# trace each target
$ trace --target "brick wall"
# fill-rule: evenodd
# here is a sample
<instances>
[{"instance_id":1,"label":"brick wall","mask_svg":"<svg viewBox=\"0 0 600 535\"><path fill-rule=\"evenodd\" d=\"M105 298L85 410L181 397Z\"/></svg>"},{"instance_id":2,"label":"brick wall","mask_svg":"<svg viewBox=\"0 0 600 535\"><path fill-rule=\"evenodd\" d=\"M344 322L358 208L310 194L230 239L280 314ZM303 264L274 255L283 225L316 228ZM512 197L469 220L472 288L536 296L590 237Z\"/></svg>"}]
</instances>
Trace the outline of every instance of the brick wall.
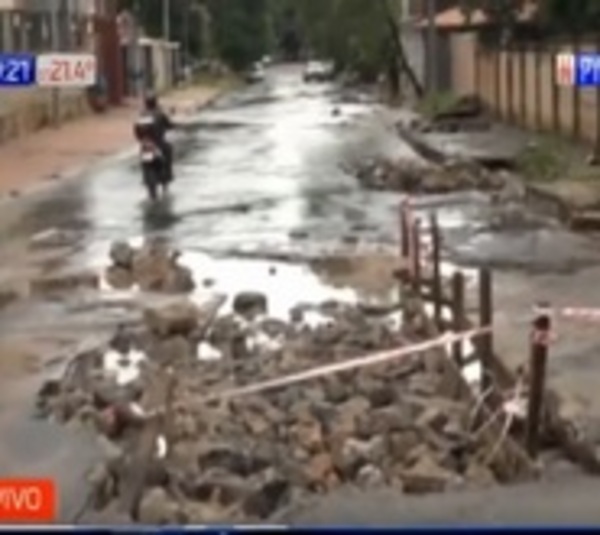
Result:
<instances>
[{"instance_id":1,"label":"brick wall","mask_svg":"<svg viewBox=\"0 0 600 535\"><path fill-rule=\"evenodd\" d=\"M577 49L571 43L547 43L543 45L528 44L506 50L485 48L479 45L475 33L457 33L450 35L452 91L458 94L478 94L491 110L502 119L530 129L541 129L572 137L580 141L600 145L600 91L590 88L557 87L554 83L554 55L561 52L573 52ZM583 51L594 51L596 46L584 41L578 48Z\"/></svg>"}]
</instances>

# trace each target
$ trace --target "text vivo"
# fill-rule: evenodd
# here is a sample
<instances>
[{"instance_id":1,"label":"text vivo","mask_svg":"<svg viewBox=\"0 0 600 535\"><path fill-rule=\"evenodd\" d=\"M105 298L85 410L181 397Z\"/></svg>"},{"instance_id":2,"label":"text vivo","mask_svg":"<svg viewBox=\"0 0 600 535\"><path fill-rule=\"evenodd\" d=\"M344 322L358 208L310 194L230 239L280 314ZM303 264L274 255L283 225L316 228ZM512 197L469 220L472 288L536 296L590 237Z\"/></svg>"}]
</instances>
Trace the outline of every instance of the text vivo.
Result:
<instances>
[{"instance_id":1,"label":"text vivo","mask_svg":"<svg viewBox=\"0 0 600 535\"><path fill-rule=\"evenodd\" d=\"M40 488L35 487L23 488L0 488L0 511L27 512L32 512L39 511L44 506L44 497Z\"/></svg>"}]
</instances>

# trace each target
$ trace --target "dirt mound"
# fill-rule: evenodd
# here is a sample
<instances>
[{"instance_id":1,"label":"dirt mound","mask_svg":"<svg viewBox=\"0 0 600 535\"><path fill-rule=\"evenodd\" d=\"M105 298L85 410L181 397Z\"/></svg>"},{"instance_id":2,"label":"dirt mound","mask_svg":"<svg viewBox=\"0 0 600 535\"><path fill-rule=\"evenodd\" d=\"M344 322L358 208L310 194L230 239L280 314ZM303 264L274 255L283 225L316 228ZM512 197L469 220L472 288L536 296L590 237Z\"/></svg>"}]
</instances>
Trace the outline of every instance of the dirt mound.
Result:
<instances>
[{"instance_id":1,"label":"dirt mound","mask_svg":"<svg viewBox=\"0 0 600 535\"><path fill-rule=\"evenodd\" d=\"M502 188L505 182L501 174L488 171L474 163L459 161L446 163L448 164L426 166L413 160L404 160L374 159L355 163L351 171L358 179L363 186L370 189L401 191L413 194L440 194L468 190L498 190Z\"/></svg>"}]
</instances>

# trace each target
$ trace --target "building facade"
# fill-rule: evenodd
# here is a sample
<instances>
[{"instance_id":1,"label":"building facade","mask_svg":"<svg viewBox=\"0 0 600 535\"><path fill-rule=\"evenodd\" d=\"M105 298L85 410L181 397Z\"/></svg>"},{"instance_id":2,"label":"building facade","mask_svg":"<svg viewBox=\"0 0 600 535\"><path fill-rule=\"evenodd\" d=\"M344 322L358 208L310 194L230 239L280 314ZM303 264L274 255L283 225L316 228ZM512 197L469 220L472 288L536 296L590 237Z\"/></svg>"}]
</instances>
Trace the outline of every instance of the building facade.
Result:
<instances>
[{"instance_id":1,"label":"building facade","mask_svg":"<svg viewBox=\"0 0 600 535\"><path fill-rule=\"evenodd\" d=\"M427 72L431 69L433 78L432 82L437 89L443 91L449 88L451 82L450 53L446 36L436 31L435 39L433 44L434 62L429 58L427 52L429 48L427 41L430 37L426 26L429 13L438 14L456 6L461 3L456 0L400 0L399 9L400 24L402 29L401 37L410 64L417 77L424 86L427 82Z\"/></svg>"}]
</instances>

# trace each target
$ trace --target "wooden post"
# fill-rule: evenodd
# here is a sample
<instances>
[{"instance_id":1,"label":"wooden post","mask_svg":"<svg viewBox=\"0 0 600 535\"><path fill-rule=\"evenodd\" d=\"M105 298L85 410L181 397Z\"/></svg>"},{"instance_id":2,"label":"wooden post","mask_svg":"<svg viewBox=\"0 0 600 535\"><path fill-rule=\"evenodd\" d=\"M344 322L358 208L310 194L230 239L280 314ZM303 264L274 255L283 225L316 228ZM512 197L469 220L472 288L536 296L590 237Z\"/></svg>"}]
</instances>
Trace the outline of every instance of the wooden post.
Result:
<instances>
[{"instance_id":1,"label":"wooden post","mask_svg":"<svg viewBox=\"0 0 600 535\"><path fill-rule=\"evenodd\" d=\"M581 130L581 117L580 113L581 103L581 89L575 84L573 84L572 95L572 135L575 141L579 141ZM577 33L572 36L572 53L576 58L580 52L580 40Z\"/></svg>"},{"instance_id":2,"label":"wooden post","mask_svg":"<svg viewBox=\"0 0 600 535\"><path fill-rule=\"evenodd\" d=\"M494 106L498 117L502 117L501 108L502 110L501 95L501 81L500 77L501 65L501 51L499 48L495 48L493 53L494 57Z\"/></svg>"},{"instance_id":3,"label":"wooden post","mask_svg":"<svg viewBox=\"0 0 600 535\"><path fill-rule=\"evenodd\" d=\"M528 119L527 92L527 70L526 59L527 49L521 40L519 48L519 78L520 108L519 115L520 113L520 119L518 122L523 126L529 126Z\"/></svg>"},{"instance_id":4,"label":"wooden post","mask_svg":"<svg viewBox=\"0 0 600 535\"><path fill-rule=\"evenodd\" d=\"M562 126L559 111L560 96L559 89L556 78L555 73L555 68L549 69L551 80L550 78L551 88L552 117L552 134L558 134L562 132ZM558 51L557 45L553 45L554 54L551 56L554 57Z\"/></svg>"},{"instance_id":5,"label":"wooden post","mask_svg":"<svg viewBox=\"0 0 600 535\"><path fill-rule=\"evenodd\" d=\"M410 251L410 241L409 218L408 209L409 211L409 205L407 200L401 202L400 207L400 238L401 250L400 250L403 261L409 257Z\"/></svg>"},{"instance_id":6,"label":"wooden post","mask_svg":"<svg viewBox=\"0 0 600 535\"><path fill-rule=\"evenodd\" d=\"M551 328L551 314L547 305L543 305L536 308L536 316L532 323L529 378L529 393L527 423L527 451L533 459L538 456L540 443L540 428L543 420L544 406L544 396L549 339Z\"/></svg>"},{"instance_id":7,"label":"wooden post","mask_svg":"<svg viewBox=\"0 0 600 535\"><path fill-rule=\"evenodd\" d=\"M452 317L453 329L456 333L462 331L464 327L465 313L465 284L463 272L455 272L452 278ZM452 346L452 357L457 366L461 367L463 362L462 345L462 341L457 341Z\"/></svg>"},{"instance_id":8,"label":"wooden post","mask_svg":"<svg viewBox=\"0 0 600 535\"><path fill-rule=\"evenodd\" d=\"M535 43L534 51L535 71L534 81L535 87L534 96L535 94L535 127L538 131L542 129L542 99L541 90L542 92L541 67L542 55L543 51L540 40L538 38Z\"/></svg>"},{"instance_id":9,"label":"wooden post","mask_svg":"<svg viewBox=\"0 0 600 535\"><path fill-rule=\"evenodd\" d=\"M474 61L475 65L474 82L474 93L484 100L483 95L481 80L481 49L480 36L476 31L474 41L475 39Z\"/></svg>"},{"instance_id":10,"label":"wooden post","mask_svg":"<svg viewBox=\"0 0 600 535\"><path fill-rule=\"evenodd\" d=\"M514 73L513 69L514 65L514 49L511 45L507 45L503 48L505 52L506 76L505 80L507 96L507 116L508 122L513 123L515 119L514 100Z\"/></svg>"},{"instance_id":11,"label":"wooden post","mask_svg":"<svg viewBox=\"0 0 600 535\"><path fill-rule=\"evenodd\" d=\"M412 285L413 289L416 295L420 295L422 279L421 260L421 245L420 238L421 222L419 219L415 219L411 229L411 249L412 255L411 259Z\"/></svg>"},{"instance_id":12,"label":"wooden post","mask_svg":"<svg viewBox=\"0 0 600 535\"><path fill-rule=\"evenodd\" d=\"M123 470L122 481L119 494L121 512L129 513L133 519L138 520L138 512L149 472L153 466L156 450L157 440L165 426L165 416L171 412L175 385L175 376L174 371L156 370L145 394L147 404L151 410L162 409L163 414L154 416L146 422L143 429L137 439L136 450Z\"/></svg>"},{"instance_id":13,"label":"wooden post","mask_svg":"<svg viewBox=\"0 0 600 535\"><path fill-rule=\"evenodd\" d=\"M493 323L493 301L492 296L493 290L491 270L483 268L479 272L479 327L492 327ZM478 345L482 364L482 373L481 384L484 391L490 386L492 374L493 350L493 333L490 331L481 335Z\"/></svg>"},{"instance_id":14,"label":"wooden post","mask_svg":"<svg viewBox=\"0 0 600 535\"><path fill-rule=\"evenodd\" d=\"M432 295L434 306L434 321L437 328L440 329L442 325L443 292L442 288L441 265L441 239L437 216L434 212L430 217L430 221L432 244L433 281L432 291Z\"/></svg>"},{"instance_id":15,"label":"wooden post","mask_svg":"<svg viewBox=\"0 0 600 535\"><path fill-rule=\"evenodd\" d=\"M408 201L405 200L400 203L399 210L400 253L400 265L397 273L399 285L399 300L402 301L406 283L410 281L412 268L410 262L410 253L411 247L410 242L411 238L410 229L410 207Z\"/></svg>"}]
</instances>

